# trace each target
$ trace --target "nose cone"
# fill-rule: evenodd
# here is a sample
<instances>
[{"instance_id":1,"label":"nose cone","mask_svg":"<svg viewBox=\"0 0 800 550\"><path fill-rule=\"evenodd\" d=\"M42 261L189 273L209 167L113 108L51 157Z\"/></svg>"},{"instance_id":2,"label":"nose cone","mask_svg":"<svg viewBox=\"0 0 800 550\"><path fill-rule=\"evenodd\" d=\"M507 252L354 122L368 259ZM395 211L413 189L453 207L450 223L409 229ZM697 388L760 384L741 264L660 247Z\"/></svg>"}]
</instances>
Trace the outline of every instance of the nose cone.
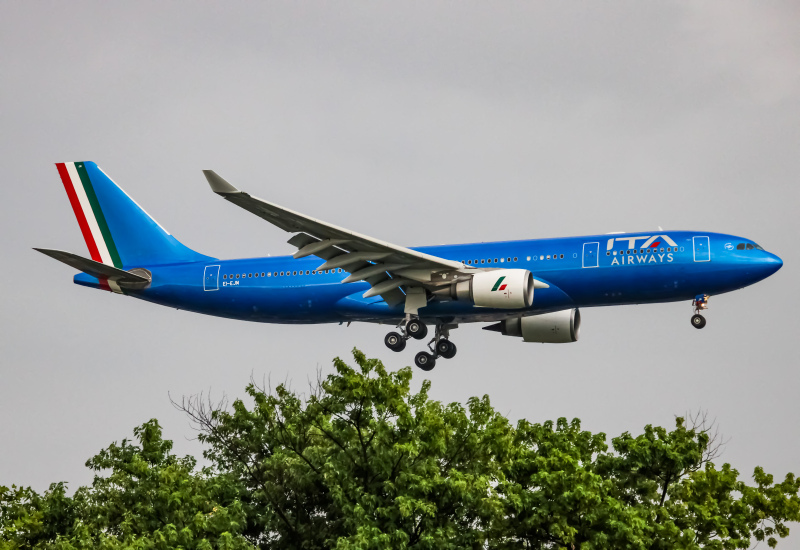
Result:
<instances>
[{"instance_id":1,"label":"nose cone","mask_svg":"<svg viewBox=\"0 0 800 550\"><path fill-rule=\"evenodd\" d=\"M783 263L782 259L776 255L771 253L766 253L759 261L759 270L763 278L768 277L778 271L782 267Z\"/></svg>"}]
</instances>

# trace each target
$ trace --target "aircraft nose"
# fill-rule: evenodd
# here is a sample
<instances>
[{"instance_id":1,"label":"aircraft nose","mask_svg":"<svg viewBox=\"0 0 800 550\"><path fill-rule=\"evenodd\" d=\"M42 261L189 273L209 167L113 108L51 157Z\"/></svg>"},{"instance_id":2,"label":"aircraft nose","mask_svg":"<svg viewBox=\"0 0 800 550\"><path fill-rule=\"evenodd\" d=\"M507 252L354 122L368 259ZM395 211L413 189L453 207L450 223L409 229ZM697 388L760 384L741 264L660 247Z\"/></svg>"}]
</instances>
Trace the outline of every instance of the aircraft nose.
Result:
<instances>
[{"instance_id":1,"label":"aircraft nose","mask_svg":"<svg viewBox=\"0 0 800 550\"><path fill-rule=\"evenodd\" d=\"M763 277L767 277L775 273L783 266L783 262L781 258L774 254L770 253L766 253L764 257L760 261L760 267L763 273Z\"/></svg>"}]
</instances>

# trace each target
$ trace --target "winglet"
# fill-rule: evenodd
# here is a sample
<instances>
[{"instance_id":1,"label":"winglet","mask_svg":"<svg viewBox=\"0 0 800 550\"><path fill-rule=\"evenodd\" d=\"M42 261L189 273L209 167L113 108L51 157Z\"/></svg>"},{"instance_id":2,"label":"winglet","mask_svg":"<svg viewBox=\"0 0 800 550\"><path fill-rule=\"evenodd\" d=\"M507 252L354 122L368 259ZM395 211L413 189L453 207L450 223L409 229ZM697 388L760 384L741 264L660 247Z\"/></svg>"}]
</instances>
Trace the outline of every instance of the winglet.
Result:
<instances>
[{"instance_id":1,"label":"winglet","mask_svg":"<svg viewBox=\"0 0 800 550\"><path fill-rule=\"evenodd\" d=\"M212 170L202 170L212 190L213 191L218 194L223 195L235 193L239 193L240 191L229 183L215 172Z\"/></svg>"}]
</instances>

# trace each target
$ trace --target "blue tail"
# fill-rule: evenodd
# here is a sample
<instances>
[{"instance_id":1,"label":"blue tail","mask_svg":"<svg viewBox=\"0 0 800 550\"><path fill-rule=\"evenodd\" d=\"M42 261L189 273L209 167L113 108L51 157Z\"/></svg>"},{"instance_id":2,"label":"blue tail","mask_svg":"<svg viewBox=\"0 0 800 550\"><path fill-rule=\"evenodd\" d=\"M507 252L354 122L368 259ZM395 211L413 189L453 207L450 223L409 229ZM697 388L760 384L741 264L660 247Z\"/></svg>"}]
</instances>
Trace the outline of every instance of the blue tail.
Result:
<instances>
[{"instance_id":1,"label":"blue tail","mask_svg":"<svg viewBox=\"0 0 800 550\"><path fill-rule=\"evenodd\" d=\"M57 163L58 169L93 260L119 268L127 269L141 266L205 261L211 259L184 246L151 217L93 162Z\"/></svg>"}]
</instances>

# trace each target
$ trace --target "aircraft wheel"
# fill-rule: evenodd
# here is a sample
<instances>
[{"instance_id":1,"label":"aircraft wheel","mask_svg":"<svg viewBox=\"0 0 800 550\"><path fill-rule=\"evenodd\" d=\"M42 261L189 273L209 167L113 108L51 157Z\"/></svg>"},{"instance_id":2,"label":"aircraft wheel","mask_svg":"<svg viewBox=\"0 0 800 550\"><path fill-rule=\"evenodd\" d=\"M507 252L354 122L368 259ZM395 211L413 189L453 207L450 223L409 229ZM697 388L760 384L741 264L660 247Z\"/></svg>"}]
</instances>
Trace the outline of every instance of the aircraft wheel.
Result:
<instances>
[{"instance_id":1,"label":"aircraft wheel","mask_svg":"<svg viewBox=\"0 0 800 550\"><path fill-rule=\"evenodd\" d=\"M395 352L399 352L406 348L406 340L399 334L395 332L391 332L386 335L384 341L386 346L391 350Z\"/></svg>"},{"instance_id":2,"label":"aircraft wheel","mask_svg":"<svg viewBox=\"0 0 800 550\"><path fill-rule=\"evenodd\" d=\"M456 351L456 347L453 343L446 339L440 339L436 347L437 354L446 359L449 359L455 356Z\"/></svg>"},{"instance_id":3,"label":"aircraft wheel","mask_svg":"<svg viewBox=\"0 0 800 550\"><path fill-rule=\"evenodd\" d=\"M446 359L450 359L453 358L456 354L457 350L456 345L449 341L447 341L449 345L449 349L447 353L443 353L440 355Z\"/></svg>"},{"instance_id":4,"label":"aircraft wheel","mask_svg":"<svg viewBox=\"0 0 800 550\"><path fill-rule=\"evenodd\" d=\"M691 320L692 326L693 326L698 329L701 329L706 326L706 320L703 316L699 314L696 314L692 316Z\"/></svg>"},{"instance_id":5,"label":"aircraft wheel","mask_svg":"<svg viewBox=\"0 0 800 550\"><path fill-rule=\"evenodd\" d=\"M428 332L427 325L418 319L411 319L406 325L406 331L408 335L418 340L425 338Z\"/></svg>"},{"instance_id":6,"label":"aircraft wheel","mask_svg":"<svg viewBox=\"0 0 800 550\"><path fill-rule=\"evenodd\" d=\"M415 365L424 371L430 371L435 367L436 361L434 356L428 353L423 351L418 353L415 357Z\"/></svg>"}]
</instances>

